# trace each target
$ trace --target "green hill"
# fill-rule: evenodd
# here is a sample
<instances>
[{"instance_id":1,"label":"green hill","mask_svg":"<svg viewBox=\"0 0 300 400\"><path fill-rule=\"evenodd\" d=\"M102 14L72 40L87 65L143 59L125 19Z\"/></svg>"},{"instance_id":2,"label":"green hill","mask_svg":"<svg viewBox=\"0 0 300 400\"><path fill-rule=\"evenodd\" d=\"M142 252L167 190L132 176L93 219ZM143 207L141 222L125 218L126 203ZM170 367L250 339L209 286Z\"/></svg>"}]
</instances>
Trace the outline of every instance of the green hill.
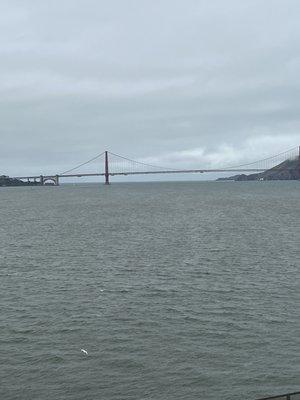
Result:
<instances>
[{"instance_id":1,"label":"green hill","mask_svg":"<svg viewBox=\"0 0 300 400\"><path fill-rule=\"evenodd\" d=\"M39 182L35 183L33 182L27 183L29 182L24 182L21 180L20 180L13 178L8 177L8 176L3 175L1 176L0 177L0 187L3 186L33 186L39 184Z\"/></svg>"},{"instance_id":2,"label":"green hill","mask_svg":"<svg viewBox=\"0 0 300 400\"><path fill-rule=\"evenodd\" d=\"M248 175L242 174L226 178L221 178L217 180L225 180L244 181L267 180L300 180L300 157L297 157L297 159L291 160L287 160L280 164L272 168L261 173L252 174Z\"/></svg>"}]
</instances>

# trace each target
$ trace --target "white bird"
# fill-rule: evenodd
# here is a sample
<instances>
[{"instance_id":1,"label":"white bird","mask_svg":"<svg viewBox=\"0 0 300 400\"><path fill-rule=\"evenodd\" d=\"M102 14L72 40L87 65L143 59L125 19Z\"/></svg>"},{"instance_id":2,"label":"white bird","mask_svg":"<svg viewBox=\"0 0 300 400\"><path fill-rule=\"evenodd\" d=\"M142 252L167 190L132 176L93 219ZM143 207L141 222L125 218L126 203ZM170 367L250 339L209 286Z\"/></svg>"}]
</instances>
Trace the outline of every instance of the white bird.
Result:
<instances>
[{"instance_id":1,"label":"white bird","mask_svg":"<svg viewBox=\"0 0 300 400\"><path fill-rule=\"evenodd\" d=\"M85 349L81 349L81 353L82 352L86 355L88 355L88 353Z\"/></svg>"}]
</instances>

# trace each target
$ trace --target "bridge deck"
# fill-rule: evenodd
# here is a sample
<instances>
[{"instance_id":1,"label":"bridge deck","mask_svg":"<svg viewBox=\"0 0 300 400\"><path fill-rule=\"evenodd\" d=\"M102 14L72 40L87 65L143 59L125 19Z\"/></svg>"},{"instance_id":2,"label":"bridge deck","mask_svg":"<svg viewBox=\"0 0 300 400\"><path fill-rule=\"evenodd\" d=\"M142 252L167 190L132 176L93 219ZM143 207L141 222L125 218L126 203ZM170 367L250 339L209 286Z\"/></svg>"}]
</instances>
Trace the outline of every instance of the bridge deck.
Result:
<instances>
[{"instance_id":1,"label":"bridge deck","mask_svg":"<svg viewBox=\"0 0 300 400\"><path fill-rule=\"evenodd\" d=\"M113 172L109 172L109 176L117 176L138 175L161 174L188 173L218 173L223 172L232 173L259 172L264 172L266 169L192 169L190 170L169 170L147 171L143 171ZM69 174L63 174L43 175L43 178L51 178L57 176L60 178L81 177L105 176L105 172L101 173L91 173ZM41 175L33 175L29 176L25 176L13 177L16 179L39 179Z\"/></svg>"}]
</instances>

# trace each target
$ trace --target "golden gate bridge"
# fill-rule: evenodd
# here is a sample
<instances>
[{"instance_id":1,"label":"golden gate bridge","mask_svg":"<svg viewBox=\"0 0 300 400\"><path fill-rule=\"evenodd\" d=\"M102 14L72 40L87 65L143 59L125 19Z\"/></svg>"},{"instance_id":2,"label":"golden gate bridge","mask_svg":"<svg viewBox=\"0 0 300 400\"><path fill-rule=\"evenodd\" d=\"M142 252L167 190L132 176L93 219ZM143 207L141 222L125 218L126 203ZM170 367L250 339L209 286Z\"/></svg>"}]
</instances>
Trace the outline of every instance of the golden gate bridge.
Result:
<instances>
[{"instance_id":1,"label":"golden gate bridge","mask_svg":"<svg viewBox=\"0 0 300 400\"><path fill-rule=\"evenodd\" d=\"M224 166L221 168L202 168L198 167L187 169L176 169L149 164L144 162L131 159L109 151L104 151L90 159L75 166L61 173L43 175L42 174L27 176L20 176L14 177L17 179L42 185L49 183L58 186L61 178L75 178L103 176L105 184L110 184L110 177L117 176L140 175L174 174L221 173L254 173L263 172L276 166L287 160L300 159L300 146L298 146L278 154L259 160L239 165L231 166ZM80 168L97 163L97 171L91 172L80 172Z\"/></svg>"}]
</instances>

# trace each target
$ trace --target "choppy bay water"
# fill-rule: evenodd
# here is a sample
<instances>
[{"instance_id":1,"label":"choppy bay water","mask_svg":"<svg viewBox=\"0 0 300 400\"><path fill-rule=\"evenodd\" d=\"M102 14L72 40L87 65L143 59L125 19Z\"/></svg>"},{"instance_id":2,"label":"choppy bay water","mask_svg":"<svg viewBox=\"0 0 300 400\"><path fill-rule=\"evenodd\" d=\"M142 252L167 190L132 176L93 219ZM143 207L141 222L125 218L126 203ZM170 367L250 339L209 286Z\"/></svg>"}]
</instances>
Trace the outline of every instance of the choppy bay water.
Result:
<instances>
[{"instance_id":1,"label":"choppy bay water","mask_svg":"<svg viewBox=\"0 0 300 400\"><path fill-rule=\"evenodd\" d=\"M300 189L299 182L195 183L164 183L69 186L34 188L0 188L1 223L0 290L1 303L0 346L0 398L4 400L101 399L109 400L176 399L248 399L300 389L299 344L299 291ZM81 347L88 351L88 357L81 352Z\"/></svg>"}]
</instances>

